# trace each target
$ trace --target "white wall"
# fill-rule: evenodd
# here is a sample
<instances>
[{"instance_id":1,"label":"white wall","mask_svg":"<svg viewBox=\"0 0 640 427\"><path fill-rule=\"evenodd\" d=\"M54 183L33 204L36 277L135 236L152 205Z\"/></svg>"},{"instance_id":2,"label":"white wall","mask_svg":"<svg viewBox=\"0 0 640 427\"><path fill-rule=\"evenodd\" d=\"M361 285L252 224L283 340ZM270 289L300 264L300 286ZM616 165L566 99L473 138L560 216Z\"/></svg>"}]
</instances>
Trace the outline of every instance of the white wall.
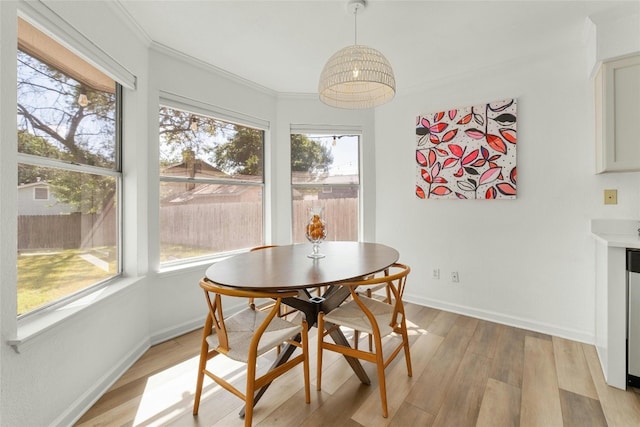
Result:
<instances>
[{"instance_id":1,"label":"white wall","mask_svg":"<svg viewBox=\"0 0 640 427\"><path fill-rule=\"evenodd\" d=\"M640 175L636 173L595 175L592 83L586 71L586 50L575 36L548 48L544 56L534 57L435 84L399 98L376 112L377 239L390 242L413 268L406 295L409 300L475 316L589 342L594 340L594 244L589 232L589 219L594 218L638 218L640 207L639 187ZM516 200L420 200L415 195L415 115L512 98L518 99L518 194ZM603 206L604 188L618 188L619 205ZM450 283L450 271L459 271L460 283ZM440 280L432 280L432 271L440 268Z\"/></svg>"}]
</instances>

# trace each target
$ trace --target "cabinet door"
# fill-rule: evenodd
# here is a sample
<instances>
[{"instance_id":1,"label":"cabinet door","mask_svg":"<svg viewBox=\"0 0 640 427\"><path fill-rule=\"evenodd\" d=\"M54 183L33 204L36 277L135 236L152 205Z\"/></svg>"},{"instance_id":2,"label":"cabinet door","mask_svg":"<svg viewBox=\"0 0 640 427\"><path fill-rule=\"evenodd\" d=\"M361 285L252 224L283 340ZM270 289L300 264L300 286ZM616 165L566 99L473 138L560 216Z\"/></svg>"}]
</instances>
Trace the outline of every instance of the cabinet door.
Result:
<instances>
[{"instance_id":1,"label":"cabinet door","mask_svg":"<svg viewBox=\"0 0 640 427\"><path fill-rule=\"evenodd\" d=\"M596 77L595 93L596 97L596 116L597 172L620 171L640 171L640 55L603 63Z\"/></svg>"}]
</instances>

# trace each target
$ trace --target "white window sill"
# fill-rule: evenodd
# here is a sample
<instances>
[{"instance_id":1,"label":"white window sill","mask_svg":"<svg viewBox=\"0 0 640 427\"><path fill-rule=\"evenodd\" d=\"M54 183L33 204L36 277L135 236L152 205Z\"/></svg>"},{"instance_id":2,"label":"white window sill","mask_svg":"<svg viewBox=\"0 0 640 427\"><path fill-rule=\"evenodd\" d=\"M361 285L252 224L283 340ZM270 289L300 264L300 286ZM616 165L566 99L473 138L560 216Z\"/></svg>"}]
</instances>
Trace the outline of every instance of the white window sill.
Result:
<instances>
[{"instance_id":1,"label":"white window sill","mask_svg":"<svg viewBox=\"0 0 640 427\"><path fill-rule=\"evenodd\" d=\"M80 313L120 292L125 292L133 288L135 284L141 280L141 278L127 278L125 277L118 280L113 283L103 287L63 306L53 308L44 310L40 313L28 317L24 319L19 319L17 323L17 335L7 340L7 343L18 353L27 348L39 337L45 334L50 330L61 325L66 322L75 317Z\"/></svg>"}]
</instances>

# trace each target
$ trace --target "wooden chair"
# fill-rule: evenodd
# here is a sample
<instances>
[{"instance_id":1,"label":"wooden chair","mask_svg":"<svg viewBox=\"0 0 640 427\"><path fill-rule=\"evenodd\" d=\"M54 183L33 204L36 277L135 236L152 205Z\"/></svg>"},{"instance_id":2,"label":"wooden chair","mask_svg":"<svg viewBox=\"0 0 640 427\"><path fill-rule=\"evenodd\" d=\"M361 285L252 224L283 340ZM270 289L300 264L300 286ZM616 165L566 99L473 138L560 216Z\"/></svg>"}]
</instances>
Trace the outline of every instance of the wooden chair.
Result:
<instances>
[{"instance_id":1,"label":"wooden chair","mask_svg":"<svg viewBox=\"0 0 640 427\"><path fill-rule=\"evenodd\" d=\"M203 385L204 375L208 376L223 388L245 401L245 426L251 426L255 392L289 370L302 362L303 370L306 403L310 403L308 344L308 327L305 319L298 324L284 320L277 316L282 298L297 296L297 291L285 292L249 291L224 287L213 283L204 277L199 283L204 291L209 310L204 326L193 411L194 416L198 414ZM246 390L242 392L207 368L207 362L221 353L234 360L246 363L247 367ZM301 348L302 353L290 359L281 365L257 377L256 368L257 360L259 356L285 342ZM229 317L224 316L222 305L222 296L246 298L272 298L275 302L270 310L261 311L248 307Z\"/></svg>"},{"instance_id":2,"label":"wooden chair","mask_svg":"<svg viewBox=\"0 0 640 427\"><path fill-rule=\"evenodd\" d=\"M363 294L369 298L372 298L374 293L381 289L386 289L386 297L382 301L390 304L392 300L391 297L391 290L387 286L386 282L381 283L374 284L367 286L362 286L358 287L358 293ZM355 349L358 349L359 343L360 331L354 329L353 338L353 344ZM368 336L368 341L369 351L373 351L373 338L371 334L367 334ZM388 268L383 271L384 276L389 276L389 270ZM374 277L374 275L367 277L368 280Z\"/></svg>"},{"instance_id":3,"label":"wooden chair","mask_svg":"<svg viewBox=\"0 0 640 427\"><path fill-rule=\"evenodd\" d=\"M396 263L391 266L387 275L340 284L349 287L352 300L344 304L327 314L319 313L318 322L317 388L321 390L322 360L323 350L329 350L376 364L380 391L383 417L387 417L388 413L386 393L385 368L404 348L404 352L408 375L412 377L412 372L408 337L402 296L410 269L407 265ZM323 339L335 329L341 326L372 334L374 347L373 351L366 351L327 342ZM357 293L357 286L374 286L382 283L386 284L391 296L391 303L386 303ZM386 358L383 354L382 338L395 332L400 335L401 341Z\"/></svg>"}]
</instances>

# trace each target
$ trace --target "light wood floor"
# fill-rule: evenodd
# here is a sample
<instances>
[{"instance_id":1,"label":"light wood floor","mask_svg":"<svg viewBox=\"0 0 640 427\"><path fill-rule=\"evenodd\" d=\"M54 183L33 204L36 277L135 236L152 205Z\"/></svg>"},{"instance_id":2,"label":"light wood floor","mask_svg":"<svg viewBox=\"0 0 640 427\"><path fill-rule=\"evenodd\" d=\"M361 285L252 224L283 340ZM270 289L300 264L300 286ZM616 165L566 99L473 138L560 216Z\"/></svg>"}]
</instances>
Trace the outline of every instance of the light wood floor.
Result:
<instances>
[{"instance_id":1,"label":"light wood floor","mask_svg":"<svg viewBox=\"0 0 640 427\"><path fill-rule=\"evenodd\" d=\"M315 392L316 333L310 335L312 400L308 406L304 402L301 367L276 380L255 408L254 426L456 426L581 426L640 426L640 395L638 390L621 391L606 385L594 346L589 345L407 303L414 376L408 378L403 357L399 356L386 370L390 417L382 419L374 365L363 364L373 382L370 386L361 384L341 356L325 351L322 392ZM191 416L201 331L195 331L151 348L78 422L79 426L243 426L237 414L242 405L240 399L206 381L199 417ZM242 368L219 357L219 368L228 373L224 377L235 377L238 387L243 388ZM263 370L269 365L268 354L262 364Z\"/></svg>"}]
</instances>

